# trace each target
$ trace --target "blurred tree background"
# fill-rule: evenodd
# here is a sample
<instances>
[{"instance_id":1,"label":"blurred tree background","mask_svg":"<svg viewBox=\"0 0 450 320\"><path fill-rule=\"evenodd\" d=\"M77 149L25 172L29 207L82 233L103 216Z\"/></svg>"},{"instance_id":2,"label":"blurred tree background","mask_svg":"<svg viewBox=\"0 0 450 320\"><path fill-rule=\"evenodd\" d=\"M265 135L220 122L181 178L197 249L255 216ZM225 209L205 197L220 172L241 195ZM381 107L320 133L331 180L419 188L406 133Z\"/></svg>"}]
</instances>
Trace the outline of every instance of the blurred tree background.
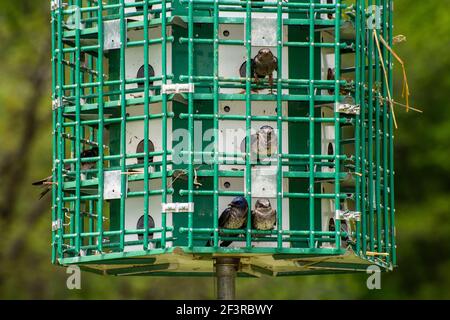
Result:
<instances>
[{"instance_id":1,"label":"blurred tree background","mask_svg":"<svg viewBox=\"0 0 450 320\"><path fill-rule=\"evenodd\" d=\"M450 106L448 97L450 86L450 0L422 1L395 0L395 33L406 35L407 41L396 46L396 51L403 57L407 67L412 95L412 104L422 109L423 115L398 109L399 128L396 132L396 175L398 258L399 267L392 273L382 275L382 290L367 291L365 274L286 278L242 279L238 280L238 299L317 299L392 298L407 299L450 298ZM21 0L17 1L0 1L0 240L0 299L65 299L88 298L123 299L184 299L214 298L214 282L212 278L128 278L106 277L83 273L81 291L67 291L65 269L50 264L50 198L37 202L39 191L32 188L31 181L47 175L51 170L50 40L49 1ZM397 94L401 91L401 75L397 66Z\"/></svg>"}]
</instances>

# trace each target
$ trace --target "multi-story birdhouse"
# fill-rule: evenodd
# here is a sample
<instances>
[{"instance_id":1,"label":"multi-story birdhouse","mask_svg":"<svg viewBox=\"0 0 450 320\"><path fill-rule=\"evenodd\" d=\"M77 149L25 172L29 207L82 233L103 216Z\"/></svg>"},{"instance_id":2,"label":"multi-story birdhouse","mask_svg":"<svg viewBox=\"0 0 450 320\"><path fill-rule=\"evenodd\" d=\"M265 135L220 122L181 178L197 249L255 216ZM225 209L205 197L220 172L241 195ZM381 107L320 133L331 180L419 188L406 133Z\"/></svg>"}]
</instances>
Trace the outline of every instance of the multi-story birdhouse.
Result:
<instances>
[{"instance_id":1,"label":"multi-story birdhouse","mask_svg":"<svg viewBox=\"0 0 450 320\"><path fill-rule=\"evenodd\" d=\"M115 275L209 275L213 273L214 258L225 256L239 259L239 275L247 276L364 271L371 263L390 271L396 264L393 149L393 120L390 99L392 88L392 55L385 45L392 43L392 0L369 1L319 0L276 1L216 0L52 0L53 134L52 232L53 262L62 265L78 264L87 270Z\"/></svg>"}]
</instances>

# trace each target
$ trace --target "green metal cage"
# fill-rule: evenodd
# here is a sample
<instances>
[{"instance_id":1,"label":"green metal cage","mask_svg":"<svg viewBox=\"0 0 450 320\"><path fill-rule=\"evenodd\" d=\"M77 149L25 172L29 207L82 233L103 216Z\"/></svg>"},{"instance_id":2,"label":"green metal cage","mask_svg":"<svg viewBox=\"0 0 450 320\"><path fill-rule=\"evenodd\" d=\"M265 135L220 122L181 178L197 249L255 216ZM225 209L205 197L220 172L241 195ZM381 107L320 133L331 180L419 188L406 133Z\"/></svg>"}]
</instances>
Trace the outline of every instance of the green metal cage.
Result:
<instances>
[{"instance_id":1,"label":"green metal cage","mask_svg":"<svg viewBox=\"0 0 450 320\"><path fill-rule=\"evenodd\" d=\"M215 257L228 256L240 258L238 275L245 276L271 275L276 276L363 271L372 263L390 271L396 264L393 141L394 120L389 100L393 88L392 55L384 45L377 47L378 36L392 46L393 32L393 0L299 0L295 1L195 0L52 0L51 5L52 26L53 122L52 262L61 265L78 264L85 270L114 275L213 275ZM271 231L253 230L249 218L247 228L236 230L219 230L219 216L231 197L245 196L249 204L268 193L277 211L277 226ZM223 131L243 129L245 141L250 141L253 130L264 123L271 123L278 131L278 152L269 164L251 160L249 142L243 152L232 150L239 143L223 143ZM278 71L274 75L274 93L269 93L267 79L256 84L252 79L250 61L260 47L269 47L278 59ZM220 247L220 240L233 240L233 247ZM239 67L246 62L246 77L239 76ZM190 132L184 141L179 132ZM200 144L196 139L196 134L204 138ZM209 239L213 246L204 245Z\"/></svg>"}]
</instances>

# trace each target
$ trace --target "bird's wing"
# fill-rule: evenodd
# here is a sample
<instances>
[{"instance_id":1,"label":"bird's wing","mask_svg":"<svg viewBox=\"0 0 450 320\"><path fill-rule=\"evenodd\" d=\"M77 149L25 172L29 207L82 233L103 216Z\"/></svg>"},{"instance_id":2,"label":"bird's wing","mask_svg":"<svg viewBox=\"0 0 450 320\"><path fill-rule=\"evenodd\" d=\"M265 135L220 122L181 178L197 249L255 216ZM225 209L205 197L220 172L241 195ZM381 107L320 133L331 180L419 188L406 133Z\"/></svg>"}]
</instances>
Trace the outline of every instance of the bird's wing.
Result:
<instances>
[{"instance_id":1,"label":"bird's wing","mask_svg":"<svg viewBox=\"0 0 450 320\"><path fill-rule=\"evenodd\" d=\"M33 182L32 185L37 186L43 185L46 181L47 182L51 181L52 177L53 176L49 176L49 177Z\"/></svg>"},{"instance_id":2,"label":"bird's wing","mask_svg":"<svg viewBox=\"0 0 450 320\"><path fill-rule=\"evenodd\" d=\"M252 78L255 72L256 66L256 61L257 60L253 59L251 61L251 74Z\"/></svg>"},{"instance_id":3,"label":"bird's wing","mask_svg":"<svg viewBox=\"0 0 450 320\"><path fill-rule=\"evenodd\" d=\"M273 67L275 71L278 71L278 58L274 56L273 62L274 66Z\"/></svg>"},{"instance_id":4,"label":"bird's wing","mask_svg":"<svg viewBox=\"0 0 450 320\"><path fill-rule=\"evenodd\" d=\"M222 213L219 218L219 227L224 227L228 222L230 218L231 214L231 209L232 208L228 207Z\"/></svg>"}]
</instances>

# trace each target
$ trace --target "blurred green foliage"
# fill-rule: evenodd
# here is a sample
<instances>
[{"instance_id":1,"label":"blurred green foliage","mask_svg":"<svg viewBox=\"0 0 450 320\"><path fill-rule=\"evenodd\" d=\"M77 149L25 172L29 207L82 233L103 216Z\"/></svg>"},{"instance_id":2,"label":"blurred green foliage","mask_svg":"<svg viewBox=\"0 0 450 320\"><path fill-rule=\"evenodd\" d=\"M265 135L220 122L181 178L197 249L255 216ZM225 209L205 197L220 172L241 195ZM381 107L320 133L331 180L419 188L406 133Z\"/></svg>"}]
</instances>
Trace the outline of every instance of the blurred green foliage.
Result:
<instances>
[{"instance_id":1,"label":"blurred green foliage","mask_svg":"<svg viewBox=\"0 0 450 320\"><path fill-rule=\"evenodd\" d=\"M406 63L412 95L411 101L413 105L422 109L425 113L419 114L398 109L399 128L396 132L396 186L398 254L399 267L392 273L382 275L382 290L367 291L365 274L356 274L329 276L309 276L288 278L238 279L238 299L349 299L362 298L377 299L450 298L450 108L448 95L450 86L450 0L422 1L395 0L395 33L406 35L407 41L396 46L396 50ZM0 228L0 299L75 299L79 298L132 299L199 299L214 298L214 282L212 278L115 278L83 273L81 291L68 291L65 285L67 276L64 269L50 265L50 198L37 202L38 190L32 189L30 182L51 172L50 44L49 1L20 0L16 1L0 1ZM396 78L397 94L401 89L401 75L398 71Z\"/></svg>"}]
</instances>

